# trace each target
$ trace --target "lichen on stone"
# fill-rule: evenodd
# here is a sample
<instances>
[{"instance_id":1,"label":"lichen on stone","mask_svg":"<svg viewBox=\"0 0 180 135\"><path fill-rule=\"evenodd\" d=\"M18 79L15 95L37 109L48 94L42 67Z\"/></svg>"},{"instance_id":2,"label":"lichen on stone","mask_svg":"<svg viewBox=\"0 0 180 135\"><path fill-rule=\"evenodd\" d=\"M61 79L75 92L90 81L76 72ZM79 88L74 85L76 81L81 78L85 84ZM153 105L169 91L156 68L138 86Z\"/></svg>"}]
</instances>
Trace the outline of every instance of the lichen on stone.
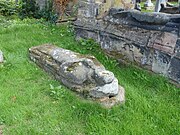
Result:
<instances>
[{"instance_id":1,"label":"lichen on stone","mask_svg":"<svg viewBox=\"0 0 180 135\"><path fill-rule=\"evenodd\" d=\"M36 60L37 65L44 69L46 71L54 76L55 78L74 91L87 98L87 97L93 100L100 102L101 104L105 103L107 104L104 104L106 107L108 102L110 103L108 106L110 107L116 104L124 102L124 88L123 90L121 86L120 88L117 79L112 72L106 70L104 66L93 56L82 55L62 48L59 48L53 45L46 45L48 44L30 48L29 51L30 59L34 61L35 58ZM119 93L123 94L120 97L123 97L119 99L118 96L119 98ZM106 100L111 100L111 103L108 101Z\"/></svg>"}]
</instances>

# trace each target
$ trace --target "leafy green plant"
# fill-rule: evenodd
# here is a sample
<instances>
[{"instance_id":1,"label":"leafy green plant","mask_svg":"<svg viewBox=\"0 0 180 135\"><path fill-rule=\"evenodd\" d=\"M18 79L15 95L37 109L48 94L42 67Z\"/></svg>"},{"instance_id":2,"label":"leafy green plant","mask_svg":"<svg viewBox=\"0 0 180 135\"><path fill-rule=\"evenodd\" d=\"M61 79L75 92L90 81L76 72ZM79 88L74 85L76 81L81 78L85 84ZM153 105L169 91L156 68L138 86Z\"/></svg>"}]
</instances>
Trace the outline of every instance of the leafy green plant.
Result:
<instances>
[{"instance_id":1,"label":"leafy green plant","mask_svg":"<svg viewBox=\"0 0 180 135\"><path fill-rule=\"evenodd\" d=\"M65 90L61 87L63 86L59 86L55 87L51 84L50 83L50 88L51 92L50 90L50 96L54 98L52 99L59 100L61 97L62 99L65 95Z\"/></svg>"},{"instance_id":2,"label":"leafy green plant","mask_svg":"<svg viewBox=\"0 0 180 135\"><path fill-rule=\"evenodd\" d=\"M80 39L80 41L79 41L82 46L86 47L87 50L93 50L97 49L98 46L93 39L89 39L85 40L86 39Z\"/></svg>"},{"instance_id":3,"label":"leafy green plant","mask_svg":"<svg viewBox=\"0 0 180 135\"><path fill-rule=\"evenodd\" d=\"M53 7L53 1L52 0L48 0L47 2L46 0L45 8L41 10L40 9L40 13L39 11L41 17L45 19L47 21L51 21L49 22L55 23L58 18L57 12L56 14Z\"/></svg>"},{"instance_id":4,"label":"leafy green plant","mask_svg":"<svg viewBox=\"0 0 180 135\"><path fill-rule=\"evenodd\" d=\"M47 0L45 4L45 7L42 9L40 9L38 3L37 5L36 0L22 0L20 6L21 4L20 8L19 13L20 18L23 19L28 17L30 18L34 18L38 19L43 18L47 21L53 22L54 23L58 18L57 14L54 11L53 5L53 1L51 0Z\"/></svg>"},{"instance_id":5,"label":"leafy green plant","mask_svg":"<svg viewBox=\"0 0 180 135\"><path fill-rule=\"evenodd\" d=\"M39 9L38 5L37 5L35 0L22 0L20 3L20 10L19 14L20 18L25 19L23 18L29 17L40 18L39 13Z\"/></svg>"},{"instance_id":6,"label":"leafy green plant","mask_svg":"<svg viewBox=\"0 0 180 135\"><path fill-rule=\"evenodd\" d=\"M0 0L0 14L4 16L8 16L13 15L18 13L18 4L14 4L16 3L14 2L10 0L11 1L4 0Z\"/></svg>"}]
</instances>

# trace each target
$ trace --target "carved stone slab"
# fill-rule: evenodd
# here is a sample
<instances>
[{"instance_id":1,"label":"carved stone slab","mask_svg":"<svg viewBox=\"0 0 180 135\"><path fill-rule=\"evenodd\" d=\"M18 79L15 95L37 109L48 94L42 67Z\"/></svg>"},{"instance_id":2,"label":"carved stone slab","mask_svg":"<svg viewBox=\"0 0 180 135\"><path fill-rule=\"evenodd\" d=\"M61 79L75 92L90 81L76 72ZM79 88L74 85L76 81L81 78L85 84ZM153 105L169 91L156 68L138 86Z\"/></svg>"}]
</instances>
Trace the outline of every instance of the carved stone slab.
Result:
<instances>
[{"instance_id":1,"label":"carved stone slab","mask_svg":"<svg viewBox=\"0 0 180 135\"><path fill-rule=\"evenodd\" d=\"M124 94L124 88L120 86L119 86L117 78L115 78L114 74L111 72L106 70L105 68L95 57L91 56L82 55L78 53L72 52L72 51L56 47L56 46L55 46L47 44L43 45L30 48L29 51L30 59L46 71L51 74L58 80L64 84L66 86L87 98L89 98L97 101L108 107L110 107L118 103L124 102L125 99Z\"/></svg>"}]
</instances>

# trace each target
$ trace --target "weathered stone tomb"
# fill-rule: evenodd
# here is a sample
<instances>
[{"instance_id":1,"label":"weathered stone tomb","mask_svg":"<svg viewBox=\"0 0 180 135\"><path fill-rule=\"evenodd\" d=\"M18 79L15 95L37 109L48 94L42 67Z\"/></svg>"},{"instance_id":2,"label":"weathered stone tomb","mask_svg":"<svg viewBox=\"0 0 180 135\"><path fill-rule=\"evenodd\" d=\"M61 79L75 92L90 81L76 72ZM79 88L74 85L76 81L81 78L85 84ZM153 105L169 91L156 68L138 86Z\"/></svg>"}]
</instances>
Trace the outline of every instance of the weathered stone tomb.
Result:
<instances>
[{"instance_id":1,"label":"weathered stone tomb","mask_svg":"<svg viewBox=\"0 0 180 135\"><path fill-rule=\"evenodd\" d=\"M108 55L112 56L120 61L126 62L130 62L141 67L148 69L156 73L159 73L173 80L178 83L180 83L180 15L174 15L162 13L144 13L134 10L127 10L119 8L111 8L102 18L98 18L95 12L93 12L94 7L93 4L96 5L96 2L91 2L87 1L85 6L80 6L79 9L77 21L74 22L74 26L77 40L82 38L87 39L91 38L100 43L101 47ZM91 13L88 17L86 13ZM99 6L95 8L100 8ZM82 0L83 5L84 1ZM86 6L90 6L87 8Z\"/></svg>"},{"instance_id":2,"label":"weathered stone tomb","mask_svg":"<svg viewBox=\"0 0 180 135\"><path fill-rule=\"evenodd\" d=\"M95 100L108 107L110 107L118 103L122 103L125 99L124 95L124 91L123 87L119 86L117 78L115 78L114 74L111 72L106 70L104 66L96 60L96 58L92 56L87 56L76 53L65 49L59 48L55 46L46 44L47 45L43 45L30 48L29 51L30 59L46 71L51 74L58 80L64 84L66 86L83 96L90 99Z\"/></svg>"}]
</instances>

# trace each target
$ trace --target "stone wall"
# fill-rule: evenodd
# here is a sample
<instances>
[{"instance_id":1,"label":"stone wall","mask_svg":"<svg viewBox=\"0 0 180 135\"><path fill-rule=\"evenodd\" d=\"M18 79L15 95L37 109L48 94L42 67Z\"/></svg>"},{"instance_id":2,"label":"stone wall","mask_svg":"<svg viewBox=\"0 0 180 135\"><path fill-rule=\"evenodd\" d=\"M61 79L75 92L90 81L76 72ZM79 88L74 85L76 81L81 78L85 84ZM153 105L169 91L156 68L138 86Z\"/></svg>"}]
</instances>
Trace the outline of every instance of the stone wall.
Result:
<instances>
[{"instance_id":1,"label":"stone wall","mask_svg":"<svg viewBox=\"0 0 180 135\"><path fill-rule=\"evenodd\" d=\"M77 39L84 38L91 38L95 40L100 44L102 49L108 54L114 57L120 61L127 62L131 62L139 66L150 70L156 73L159 73L179 83L180 83L180 15L173 15L161 13L142 13L138 11L132 10L115 9L111 9L102 19L97 19L95 15L89 7L86 12L92 13L90 17L80 11L86 10L80 7L79 12L78 18L74 25Z\"/></svg>"},{"instance_id":2,"label":"stone wall","mask_svg":"<svg viewBox=\"0 0 180 135\"><path fill-rule=\"evenodd\" d=\"M134 8L134 4L131 3L131 0L79 0L78 3L79 8L78 13L78 18L83 18L85 19L90 18L87 20L91 19L91 20L95 18L101 18L107 13L110 8L116 8L118 7L126 9L132 9Z\"/></svg>"}]
</instances>

